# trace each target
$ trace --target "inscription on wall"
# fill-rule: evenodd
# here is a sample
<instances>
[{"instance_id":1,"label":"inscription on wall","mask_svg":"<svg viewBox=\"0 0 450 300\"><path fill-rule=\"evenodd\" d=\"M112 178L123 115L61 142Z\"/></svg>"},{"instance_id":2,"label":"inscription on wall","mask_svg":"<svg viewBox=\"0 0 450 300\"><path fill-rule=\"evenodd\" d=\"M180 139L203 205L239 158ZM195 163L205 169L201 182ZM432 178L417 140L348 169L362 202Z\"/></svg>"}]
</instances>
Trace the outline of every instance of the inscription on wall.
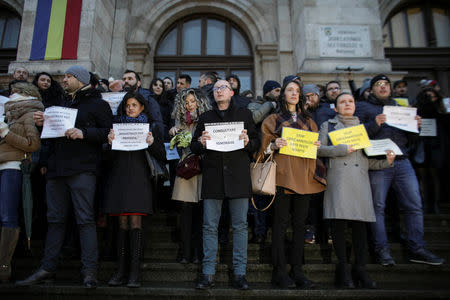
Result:
<instances>
[{"instance_id":1,"label":"inscription on wall","mask_svg":"<svg viewBox=\"0 0 450 300\"><path fill-rule=\"evenodd\" d=\"M334 25L332 26L319 26L319 41L320 57L371 57L371 43L369 27L367 26L344 26Z\"/></svg>"}]
</instances>

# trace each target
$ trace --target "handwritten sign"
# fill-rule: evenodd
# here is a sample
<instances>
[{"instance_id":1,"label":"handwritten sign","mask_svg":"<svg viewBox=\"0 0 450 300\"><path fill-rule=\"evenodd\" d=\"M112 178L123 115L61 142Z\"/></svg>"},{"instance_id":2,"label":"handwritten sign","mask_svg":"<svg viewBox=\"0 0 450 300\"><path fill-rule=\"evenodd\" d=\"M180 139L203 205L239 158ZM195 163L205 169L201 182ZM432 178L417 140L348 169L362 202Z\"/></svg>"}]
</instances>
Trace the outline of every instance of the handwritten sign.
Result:
<instances>
[{"instance_id":1,"label":"handwritten sign","mask_svg":"<svg viewBox=\"0 0 450 300\"><path fill-rule=\"evenodd\" d=\"M239 139L239 135L241 134L244 129L244 122L224 122L220 123L209 123L205 124L205 131L209 131L208 132L212 139L206 141L206 149L224 152L232 151L244 148L244 141Z\"/></svg>"},{"instance_id":2,"label":"handwritten sign","mask_svg":"<svg viewBox=\"0 0 450 300\"><path fill-rule=\"evenodd\" d=\"M364 149L365 152L367 156L375 156L386 155L386 151L388 150L392 150L396 155L403 155L403 154L400 148L390 139L382 139L378 140L370 140L371 146Z\"/></svg>"},{"instance_id":3,"label":"handwritten sign","mask_svg":"<svg viewBox=\"0 0 450 300\"><path fill-rule=\"evenodd\" d=\"M102 99L104 100L110 105L113 115L117 115L117 111L120 104L123 99L123 98L126 93L124 92L111 92L107 93L101 93L102 95Z\"/></svg>"},{"instance_id":4,"label":"handwritten sign","mask_svg":"<svg viewBox=\"0 0 450 300\"><path fill-rule=\"evenodd\" d=\"M112 150L129 151L139 150L146 149L148 146L146 140L149 130L149 123L121 123L119 124L113 124L114 135L114 139L112 142Z\"/></svg>"},{"instance_id":5,"label":"handwritten sign","mask_svg":"<svg viewBox=\"0 0 450 300\"><path fill-rule=\"evenodd\" d=\"M428 136L433 137L437 136L437 130L436 119L422 119L421 127L419 136Z\"/></svg>"},{"instance_id":6,"label":"handwritten sign","mask_svg":"<svg viewBox=\"0 0 450 300\"><path fill-rule=\"evenodd\" d=\"M383 112L386 116L386 124L406 131L418 133L418 124L415 118L417 114L417 108L412 107L392 106L383 106Z\"/></svg>"},{"instance_id":7,"label":"handwritten sign","mask_svg":"<svg viewBox=\"0 0 450 300\"><path fill-rule=\"evenodd\" d=\"M282 147L279 152L281 154L296 156L306 158L316 159L317 155L317 146L313 143L318 140L318 133L287 127L282 127L282 138L286 139L287 143L287 146Z\"/></svg>"},{"instance_id":8,"label":"handwritten sign","mask_svg":"<svg viewBox=\"0 0 450 300\"><path fill-rule=\"evenodd\" d=\"M364 125L360 125L337 130L329 132L328 134L333 145L337 145L342 144L350 145L356 150L365 148L371 145L366 131Z\"/></svg>"},{"instance_id":9,"label":"handwritten sign","mask_svg":"<svg viewBox=\"0 0 450 300\"><path fill-rule=\"evenodd\" d=\"M331 26L319 26L318 30L318 34L320 54L321 57L371 57L371 44L370 31L368 26L329 25Z\"/></svg>"},{"instance_id":10,"label":"handwritten sign","mask_svg":"<svg viewBox=\"0 0 450 300\"><path fill-rule=\"evenodd\" d=\"M169 160L173 160L180 159L180 157L177 150L177 148L175 145L173 149L170 149L170 143L164 143L165 148L166 152L166 159Z\"/></svg>"},{"instance_id":11,"label":"handwritten sign","mask_svg":"<svg viewBox=\"0 0 450 300\"><path fill-rule=\"evenodd\" d=\"M44 110L44 118L43 129L41 134L41 138L52 138L63 137L68 129L74 128L77 114L78 110L76 109L57 106L53 106L48 108Z\"/></svg>"},{"instance_id":12,"label":"handwritten sign","mask_svg":"<svg viewBox=\"0 0 450 300\"><path fill-rule=\"evenodd\" d=\"M404 98L396 97L398 98L393 98L399 105L405 107L409 107L409 102L408 98Z\"/></svg>"}]
</instances>

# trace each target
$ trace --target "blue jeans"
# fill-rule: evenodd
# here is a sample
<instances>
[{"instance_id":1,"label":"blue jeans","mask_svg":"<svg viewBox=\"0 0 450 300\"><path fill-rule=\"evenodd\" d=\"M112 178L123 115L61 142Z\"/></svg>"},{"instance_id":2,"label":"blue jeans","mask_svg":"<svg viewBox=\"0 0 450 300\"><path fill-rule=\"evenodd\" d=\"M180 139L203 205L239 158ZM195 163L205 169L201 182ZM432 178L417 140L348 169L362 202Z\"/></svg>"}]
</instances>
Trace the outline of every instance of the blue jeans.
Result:
<instances>
[{"instance_id":1,"label":"blue jeans","mask_svg":"<svg viewBox=\"0 0 450 300\"><path fill-rule=\"evenodd\" d=\"M389 188L392 186L397 198L400 209L404 214L405 224L407 235L407 244L410 251L415 252L423 248L425 244L423 238L424 235L422 203L420 195L418 182L412 166L408 159L395 160L394 167L381 170L369 171L375 213L376 217L376 223L371 223L371 228L375 244L376 251L385 248L389 248L387 238L385 224L385 207L386 198Z\"/></svg>"},{"instance_id":2,"label":"blue jeans","mask_svg":"<svg viewBox=\"0 0 450 300\"><path fill-rule=\"evenodd\" d=\"M18 221L19 207L22 200L22 174L21 170L11 169L0 170L0 226L4 227L15 228L19 227Z\"/></svg>"},{"instance_id":3,"label":"blue jeans","mask_svg":"<svg viewBox=\"0 0 450 300\"><path fill-rule=\"evenodd\" d=\"M248 198L239 198L235 199L228 199L233 231L233 267L235 275L245 275L246 273L248 239L247 224ZM215 274L215 267L218 248L218 232L217 230L221 213L221 209L223 200L209 199L205 199L203 202L204 207L203 230L203 247L204 255L202 267L203 274L211 275Z\"/></svg>"}]
</instances>

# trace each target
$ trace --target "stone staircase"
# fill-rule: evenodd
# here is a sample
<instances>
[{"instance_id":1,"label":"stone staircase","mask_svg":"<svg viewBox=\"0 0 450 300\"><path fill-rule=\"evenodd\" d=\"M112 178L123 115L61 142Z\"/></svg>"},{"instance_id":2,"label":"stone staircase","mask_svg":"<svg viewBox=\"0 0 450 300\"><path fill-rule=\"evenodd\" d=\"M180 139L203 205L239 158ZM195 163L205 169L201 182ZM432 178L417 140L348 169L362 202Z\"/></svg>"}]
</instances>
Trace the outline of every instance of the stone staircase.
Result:
<instances>
[{"instance_id":1,"label":"stone staircase","mask_svg":"<svg viewBox=\"0 0 450 300\"><path fill-rule=\"evenodd\" d=\"M108 287L106 283L115 269L115 261L101 261L99 272L100 286L95 290L86 290L80 286L80 263L78 259L68 259L62 260L55 283L23 288L18 288L11 284L2 284L0 290L0 299L130 299L139 298L172 299L287 299L295 298L318 299L450 299L450 263L439 266L422 265L409 263L403 247L398 243L391 243L391 253L398 265L386 268L376 264L369 264L367 268L371 276L377 283L378 290L336 290L333 283L336 258L332 256L333 264L323 264L317 244L305 244L305 274L312 280L318 283L319 287L313 290L280 290L271 286L270 244L271 232L268 233L268 240L264 246L249 243L248 256L247 278L251 287L250 291L238 291L230 287L232 247L231 243L219 250L215 288L205 291L195 290L194 285L200 270L200 265L176 263L178 248L176 229L177 220L176 213L152 215L146 225L144 259L141 267L143 285L140 289L116 288ZM425 215L425 236L427 243L427 248L450 262L450 204L442 204L440 215ZM43 241L33 241L35 257L15 259L14 278L24 278L39 266L39 260L42 256ZM103 233L99 231L100 240Z\"/></svg>"}]
</instances>

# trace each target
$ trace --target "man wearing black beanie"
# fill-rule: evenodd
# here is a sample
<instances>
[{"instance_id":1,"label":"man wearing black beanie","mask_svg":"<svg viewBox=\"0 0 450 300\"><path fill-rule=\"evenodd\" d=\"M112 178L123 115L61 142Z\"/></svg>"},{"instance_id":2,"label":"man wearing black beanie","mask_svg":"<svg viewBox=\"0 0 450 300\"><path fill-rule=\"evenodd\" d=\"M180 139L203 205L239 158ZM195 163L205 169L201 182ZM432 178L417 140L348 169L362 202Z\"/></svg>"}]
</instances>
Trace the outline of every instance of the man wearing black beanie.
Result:
<instances>
[{"instance_id":1,"label":"man wearing black beanie","mask_svg":"<svg viewBox=\"0 0 450 300\"><path fill-rule=\"evenodd\" d=\"M371 223L371 228L375 245L375 250L379 263L384 266L395 265L394 260L390 254L385 225L385 204L388 191L391 186L394 191L400 208L404 213L405 226L407 233L407 243L411 262L438 265L443 264L444 259L438 257L425 249L422 204L417 178L408 157L408 139L412 134L386 124L386 115L382 114L384 105L397 106L397 102L391 98L390 79L385 75L381 74L373 77L370 83L371 93L367 101L362 101L357 103L355 114L365 126L370 139L391 139L402 151L404 155L397 155L394 166L388 169L369 171L370 180L376 219L376 223ZM419 127L420 125L420 117L416 117Z\"/></svg>"}]
</instances>

